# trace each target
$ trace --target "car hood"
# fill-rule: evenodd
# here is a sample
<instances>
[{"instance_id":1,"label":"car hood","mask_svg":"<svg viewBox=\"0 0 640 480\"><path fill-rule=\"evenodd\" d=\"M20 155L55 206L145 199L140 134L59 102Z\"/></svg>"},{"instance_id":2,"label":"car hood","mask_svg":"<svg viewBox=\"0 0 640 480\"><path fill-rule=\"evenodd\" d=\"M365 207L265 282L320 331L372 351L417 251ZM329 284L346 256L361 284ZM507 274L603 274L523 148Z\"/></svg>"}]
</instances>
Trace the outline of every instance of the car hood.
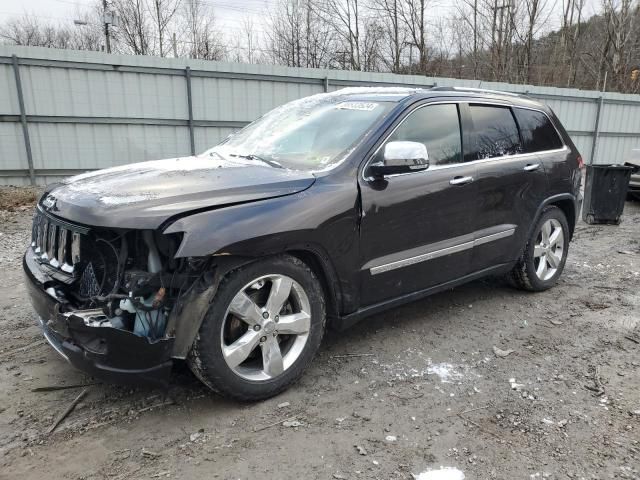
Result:
<instances>
[{"instance_id":1,"label":"car hood","mask_svg":"<svg viewBox=\"0 0 640 480\"><path fill-rule=\"evenodd\" d=\"M316 181L311 172L294 171L265 165L257 161L218 158L206 156L196 156L138 163L82 174L51 186L42 198L40 206L49 212L66 220L92 226L151 229L157 228L170 218L190 211L208 209L293 194L308 188Z\"/></svg>"}]
</instances>

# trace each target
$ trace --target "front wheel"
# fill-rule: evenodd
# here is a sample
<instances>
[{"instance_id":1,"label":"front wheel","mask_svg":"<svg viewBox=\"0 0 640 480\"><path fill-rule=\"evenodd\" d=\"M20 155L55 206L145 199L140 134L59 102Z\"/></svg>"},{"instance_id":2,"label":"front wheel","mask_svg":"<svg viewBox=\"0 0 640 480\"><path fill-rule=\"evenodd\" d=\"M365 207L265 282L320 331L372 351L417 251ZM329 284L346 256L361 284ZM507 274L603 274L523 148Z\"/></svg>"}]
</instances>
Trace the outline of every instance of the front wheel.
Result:
<instances>
[{"instance_id":1,"label":"front wheel","mask_svg":"<svg viewBox=\"0 0 640 480\"><path fill-rule=\"evenodd\" d=\"M283 255L255 262L231 272L221 283L213 302L206 314L188 359L190 367L196 376L212 389L225 396L245 401L256 401L278 394L299 378L312 359L320 345L324 333L326 317L323 293L320 283L310 268L296 257Z\"/></svg>"},{"instance_id":2,"label":"front wheel","mask_svg":"<svg viewBox=\"0 0 640 480\"><path fill-rule=\"evenodd\" d=\"M510 278L513 284L518 288L530 291L542 291L550 288L556 283L564 268L567 256L569 244L569 229L565 214L560 208L551 205L543 211L520 258L510 274Z\"/></svg>"}]
</instances>

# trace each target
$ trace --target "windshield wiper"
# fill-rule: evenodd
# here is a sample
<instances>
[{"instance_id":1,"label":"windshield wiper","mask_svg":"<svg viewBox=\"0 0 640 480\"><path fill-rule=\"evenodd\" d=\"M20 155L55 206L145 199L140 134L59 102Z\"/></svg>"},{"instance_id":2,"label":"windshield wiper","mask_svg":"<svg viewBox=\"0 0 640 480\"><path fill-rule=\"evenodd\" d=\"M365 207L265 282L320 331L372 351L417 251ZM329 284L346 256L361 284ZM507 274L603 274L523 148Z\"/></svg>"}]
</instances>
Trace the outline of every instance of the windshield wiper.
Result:
<instances>
[{"instance_id":1,"label":"windshield wiper","mask_svg":"<svg viewBox=\"0 0 640 480\"><path fill-rule=\"evenodd\" d=\"M230 154L230 156L235 157L251 160L256 160L264 163L275 168L284 168L282 165L275 161L274 160L266 159L254 154L240 155L242 154Z\"/></svg>"}]
</instances>

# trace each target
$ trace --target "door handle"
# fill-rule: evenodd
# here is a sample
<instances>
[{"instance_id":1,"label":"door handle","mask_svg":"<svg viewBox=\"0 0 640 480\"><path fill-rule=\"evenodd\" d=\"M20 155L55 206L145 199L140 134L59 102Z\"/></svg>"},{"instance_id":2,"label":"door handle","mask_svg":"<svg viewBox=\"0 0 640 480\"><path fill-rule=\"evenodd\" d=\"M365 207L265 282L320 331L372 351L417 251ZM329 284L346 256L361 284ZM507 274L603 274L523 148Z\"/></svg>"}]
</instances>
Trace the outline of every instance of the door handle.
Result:
<instances>
[{"instance_id":1,"label":"door handle","mask_svg":"<svg viewBox=\"0 0 640 480\"><path fill-rule=\"evenodd\" d=\"M464 185L473 182L474 180L472 176L456 176L449 181L450 185Z\"/></svg>"},{"instance_id":2,"label":"door handle","mask_svg":"<svg viewBox=\"0 0 640 480\"><path fill-rule=\"evenodd\" d=\"M524 168L525 171L534 171L539 169L540 165L541 164L538 163L534 164L527 164Z\"/></svg>"}]
</instances>

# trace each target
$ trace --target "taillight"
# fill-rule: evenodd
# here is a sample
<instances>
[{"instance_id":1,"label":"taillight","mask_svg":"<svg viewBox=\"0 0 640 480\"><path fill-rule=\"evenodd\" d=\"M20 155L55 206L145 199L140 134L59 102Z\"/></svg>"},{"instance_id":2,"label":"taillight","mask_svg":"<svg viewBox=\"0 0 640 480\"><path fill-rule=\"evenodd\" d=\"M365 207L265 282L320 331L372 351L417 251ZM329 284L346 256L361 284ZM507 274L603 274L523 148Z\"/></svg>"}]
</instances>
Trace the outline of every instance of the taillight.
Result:
<instances>
[{"instance_id":1,"label":"taillight","mask_svg":"<svg viewBox=\"0 0 640 480\"><path fill-rule=\"evenodd\" d=\"M585 168L585 165L583 159L581 155L578 155L577 160L578 161L578 165L579 169L581 169Z\"/></svg>"}]
</instances>

